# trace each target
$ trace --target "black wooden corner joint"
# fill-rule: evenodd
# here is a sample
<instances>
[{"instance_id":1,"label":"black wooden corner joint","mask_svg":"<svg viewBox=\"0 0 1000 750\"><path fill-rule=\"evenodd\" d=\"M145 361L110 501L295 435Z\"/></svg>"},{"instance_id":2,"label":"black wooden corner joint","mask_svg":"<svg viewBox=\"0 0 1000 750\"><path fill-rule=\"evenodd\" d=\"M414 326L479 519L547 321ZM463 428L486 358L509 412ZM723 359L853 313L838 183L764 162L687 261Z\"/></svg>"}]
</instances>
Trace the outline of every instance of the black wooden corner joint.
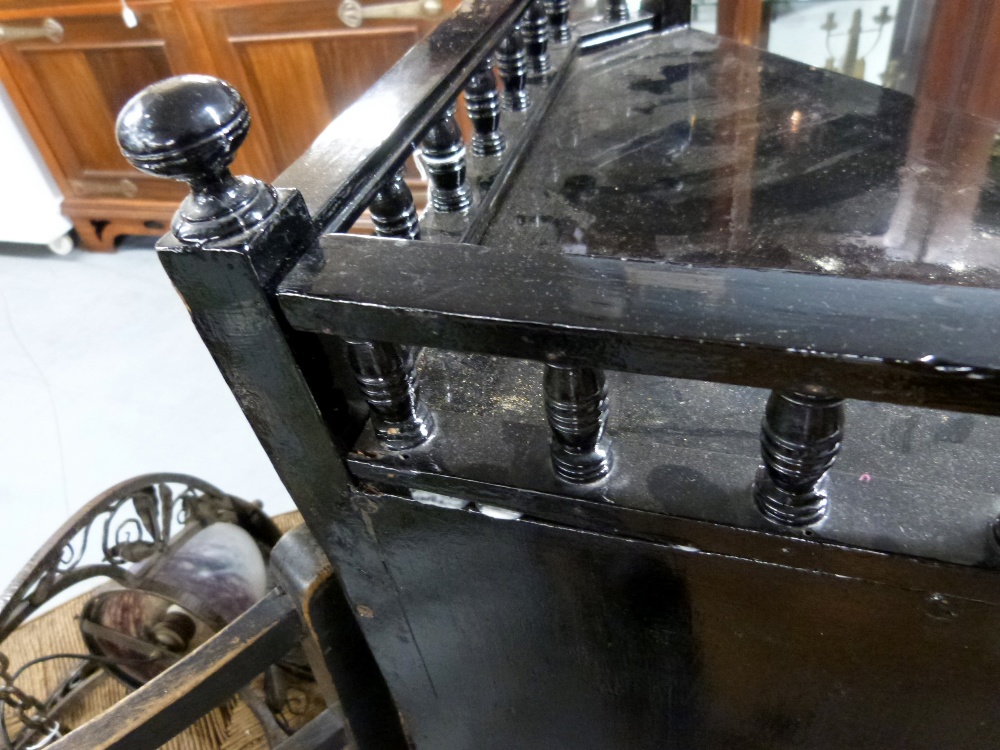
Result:
<instances>
[{"instance_id":1,"label":"black wooden corner joint","mask_svg":"<svg viewBox=\"0 0 1000 750\"><path fill-rule=\"evenodd\" d=\"M471 143L473 153L477 156L494 156L502 153L507 145L500 129L500 107L499 96L491 58L487 56L472 75L465 87L465 98L467 110L474 129Z\"/></svg>"},{"instance_id":2,"label":"black wooden corner joint","mask_svg":"<svg viewBox=\"0 0 1000 750\"><path fill-rule=\"evenodd\" d=\"M754 496L757 506L764 516L776 523L789 526L802 526L816 523L825 516L828 506L826 486L827 475L841 449L844 417L844 399L823 393L803 392L773 391L768 400L762 425L761 442L763 462L758 471L754 485Z\"/></svg>"},{"instance_id":3,"label":"black wooden corner joint","mask_svg":"<svg viewBox=\"0 0 1000 750\"><path fill-rule=\"evenodd\" d=\"M520 22L516 22L512 27L510 32L498 46L496 56L497 68L504 85L502 103L504 107L514 111L524 111L530 106L530 99L527 88L527 59L522 34Z\"/></svg>"},{"instance_id":4,"label":"black wooden corner joint","mask_svg":"<svg viewBox=\"0 0 1000 750\"><path fill-rule=\"evenodd\" d=\"M546 412L551 431L551 457L554 470L561 479L576 483L594 482L607 475L612 465L612 455L605 430L608 416L608 393L604 371L598 368L555 365L546 365L544 377L544 392Z\"/></svg>"},{"instance_id":5,"label":"black wooden corner joint","mask_svg":"<svg viewBox=\"0 0 1000 750\"><path fill-rule=\"evenodd\" d=\"M470 193L466 183L466 152L461 131L455 118L455 107L452 105L447 108L428 130L421 142L421 157L426 167L431 183L431 201L435 210L442 212L453 212L467 210L471 203Z\"/></svg>"},{"instance_id":6,"label":"black wooden corner joint","mask_svg":"<svg viewBox=\"0 0 1000 750\"><path fill-rule=\"evenodd\" d=\"M172 230L178 241L193 245L239 246L256 229L277 211L278 195L272 186L249 177L234 177L228 168L249 131L250 117L245 103L236 89L222 80L203 75L186 75L167 79L148 86L129 101L119 115L116 127L118 141L123 154L141 172L187 182L192 190L173 217Z\"/></svg>"},{"instance_id":7,"label":"black wooden corner joint","mask_svg":"<svg viewBox=\"0 0 1000 750\"><path fill-rule=\"evenodd\" d=\"M560 43L568 42L570 38L569 13L569 0L545 0L545 4L548 16L551 32L550 37L553 42Z\"/></svg>"},{"instance_id":8,"label":"black wooden corner joint","mask_svg":"<svg viewBox=\"0 0 1000 750\"><path fill-rule=\"evenodd\" d=\"M522 31L530 72L535 76L543 76L552 68L548 52L548 45L549 35L547 11L543 0L533 0L525 12L522 19Z\"/></svg>"}]
</instances>

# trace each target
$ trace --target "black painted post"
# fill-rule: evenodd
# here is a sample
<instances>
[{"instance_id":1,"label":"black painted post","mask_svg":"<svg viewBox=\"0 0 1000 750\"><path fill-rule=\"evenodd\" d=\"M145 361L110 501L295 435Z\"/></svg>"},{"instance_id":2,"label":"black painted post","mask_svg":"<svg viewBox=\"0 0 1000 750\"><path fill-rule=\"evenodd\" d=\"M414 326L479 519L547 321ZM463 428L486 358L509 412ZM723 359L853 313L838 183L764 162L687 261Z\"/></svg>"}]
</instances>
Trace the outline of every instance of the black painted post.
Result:
<instances>
[{"instance_id":1,"label":"black painted post","mask_svg":"<svg viewBox=\"0 0 1000 750\"><path fill-rule=\"evenodd\" d=\"M827 512L828 500L825 487L827 474L840 451L844 417L844 400L824 393L772 391L768 401L762 426L761 443L763 463L759 469L754 484L754 498L759 509L770 521L789 526L803 526L818 522Z\"/></svg>"},{"instance_id":2,"label":"black painted post","mask_svg":"<svg viewBox=\"0 0 1000 750\"><path fill-rule=\"evenodd\" d=\"M470 206L471 200L466 181L466 152L461 131L454 116L455 110L453 105L448 107L431 127L421 141L421 156L430 178L431 186L431 201L434 208L441 212L450 212L463 211Z\"/></svg>"},{"instance_id":3,"label":"black painted post","mask_svg":"<svg viewBox=\"0 0 1000 750\"><path fill-rule=\"evenodd\" d=\"M598 368L555 365L546 365L544 379L544 391L546 411L551 430L551 454L554 470L560 478L573 483L585 483L595 481L607 475L611 468L612 460L608 437L605 432L608 414L608 394L604 371Z\"/></svg>"},{"instance_id":4,"label":"black painted post","mask_svg":"<svg viewBox=\"0 0 1000 750\"><path fill-rule=\"evenodd\" d=\"M396 594L362 518L349 499L353 481L347 469L345 452L355 428L327 418L309 384L332 389L323 366L313 370L313 363L324 358L310 337L292 336L271 295L281 275L313 245L316 229L298 190L278 190L250 177L234 177L228 169L249 128L250 118L245 103L233 86L212 77L189 75L165 80L144 89L126 104L117 122L117 137L124 156L144 173L188 182L192 189L173 219L171 232L156 244L163 265L185 302L197 329L306 522L348 588L378 593L383 597L386 618L399 618ZM404 750L409 747L394 706L384 710L369 704L364 720L350 726L358 750ZM352 675L353 679L378 679L378 672ZM414 649L407 657L419 658Z\"/></svg>"},{"instance_id":5,"label":"black painted post","mask_svg":"<svg viewBox=\"0 0 1000 750\"><path fill-rule=\"evenodd\" d=\"M501 100L504 107L516 111L522 111L530 107L530 99L527 89L527 60L519 21L513 25L510 32L498 46L496 56L497 68L504 85L504 89Z\"/></svg>"},{"instance_id":6,"label":"black painted post","mask_svg":"<svg viewBox=\"0 0 1000 750\"><path fill-rule=\"evenodd\" d=\"M568 42L570 38L569 13L569 0L547 0L546 5L551 31L551 38L554 43L563 43Z\"/></svg>"},{"instance_id":7,"label":"black painted post","mask_svg":"<svg viewBox=\"0 0 1000 750\"><path fill-rule=\"evenodd\" d=\"M477 156L494 156L502 153L507 145L500 129L500 107L496 81L491 59L488 55L472 75L465 87L466 107L474 129L471 145L473 153Z\"/></svg>"},{"instance_id":8,"label":"black painted post","mask_svg":"<svg viewBox=\"0 0 1000 750\"><path fill-rule=\"evenodd\" d=\"M403 178L403 170L399 170L376 192L370 204L369 208L376 236L406 239L419 239L420 233L419 224L412 194Z\"/></svg>"},{"instance_id":9,"label":"black painted post","mask_svg":"<svg viewBox=\"0 0 1000 750\"><path fill-rule=\"evenodd\" d=\"M522 23L522 30L530 69L532 74L536 76L542 76L550 70L551 64L548 52L548 42L549 36L547 12L545 7L544 0L533 0L524 15Z\"/></svg>"}]
</instances>

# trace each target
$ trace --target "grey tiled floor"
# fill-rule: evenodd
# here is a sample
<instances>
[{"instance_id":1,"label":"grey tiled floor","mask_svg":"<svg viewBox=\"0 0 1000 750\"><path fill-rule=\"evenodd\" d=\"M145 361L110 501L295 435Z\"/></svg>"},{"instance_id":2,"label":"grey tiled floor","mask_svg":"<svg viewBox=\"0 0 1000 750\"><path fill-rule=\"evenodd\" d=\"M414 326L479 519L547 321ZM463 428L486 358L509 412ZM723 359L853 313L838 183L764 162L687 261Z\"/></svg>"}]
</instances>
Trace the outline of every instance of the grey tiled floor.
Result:
<instances>
[{"instance_id":1,"label":"grey tiled floor","mask_svg":"<svg viewBox=\"0 0 1000 750\"><path fill-rule=\"evenodd\" d=\"M108 255L79 252L60 258L42 249L0 244L0 592L47 537L75 510L107 487L140 473L163 471L190 473L244 498L264 500L266 511L277 513L292 509L292 503L190 321L152 250L131 249Z\"/></svg>"}]
</instances>

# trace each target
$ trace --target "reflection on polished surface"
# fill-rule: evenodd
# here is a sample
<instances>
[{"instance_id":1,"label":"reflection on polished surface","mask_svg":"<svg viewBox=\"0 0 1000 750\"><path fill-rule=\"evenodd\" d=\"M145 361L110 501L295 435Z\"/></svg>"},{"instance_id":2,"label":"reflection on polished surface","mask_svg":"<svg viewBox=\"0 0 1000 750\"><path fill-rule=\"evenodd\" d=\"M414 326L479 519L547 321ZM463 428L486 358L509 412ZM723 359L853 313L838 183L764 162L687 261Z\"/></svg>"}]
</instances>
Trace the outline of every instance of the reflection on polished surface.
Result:
<instances>
[{"instance_id":1,"label":"reflection on polished surface","mask_svg":"<svg viewBox=\"0 0 1000 750\"><path fill-rule=\"evenodd\" d=\"M656 260L695 266L740 266L858 277L903 278L924 282L1000 287L1000 157L998 123L691 30L658 35L624 47L613 47L579 59L552 110L560 115L546 120L482 243L487 245L543 251Z\"/></svg>"}]
</instances>

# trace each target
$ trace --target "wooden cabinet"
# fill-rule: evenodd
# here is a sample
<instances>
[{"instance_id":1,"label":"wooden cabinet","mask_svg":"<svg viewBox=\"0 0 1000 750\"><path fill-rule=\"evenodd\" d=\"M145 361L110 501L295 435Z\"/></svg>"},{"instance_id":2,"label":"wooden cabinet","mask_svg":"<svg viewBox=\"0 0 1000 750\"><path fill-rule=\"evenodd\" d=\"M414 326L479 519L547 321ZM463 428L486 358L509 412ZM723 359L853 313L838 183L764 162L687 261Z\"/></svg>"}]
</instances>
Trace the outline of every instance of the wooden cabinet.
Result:
<instances>
[{"instance_id":1,"label":"wooden cabinet","mask_svg":"<svg viewBox=\"0 0 1000 750\"><path fill-rule=\"evenodd\" d=\"M127 0L139 23L131 29L123 21L121 0L50 0L17 0L0 4L0 25L22 29L38 28L50 17L64 28L61 41L40 38L0 42L0 75L65 195L64 212L72 220L85 247L110 250L119 234L162 234L185 191L176 183L145 177L131 168L119 153L114 136L114 121L121 106L143 86L170 75L195 72L217 75L237 85L247 100L255 121L235 169L270 181L292 162L337 114L347 107L433 26L437 19L365 19L360 28L349 28L339 19L337 0Z\"/></svg>"}]
</instances>

